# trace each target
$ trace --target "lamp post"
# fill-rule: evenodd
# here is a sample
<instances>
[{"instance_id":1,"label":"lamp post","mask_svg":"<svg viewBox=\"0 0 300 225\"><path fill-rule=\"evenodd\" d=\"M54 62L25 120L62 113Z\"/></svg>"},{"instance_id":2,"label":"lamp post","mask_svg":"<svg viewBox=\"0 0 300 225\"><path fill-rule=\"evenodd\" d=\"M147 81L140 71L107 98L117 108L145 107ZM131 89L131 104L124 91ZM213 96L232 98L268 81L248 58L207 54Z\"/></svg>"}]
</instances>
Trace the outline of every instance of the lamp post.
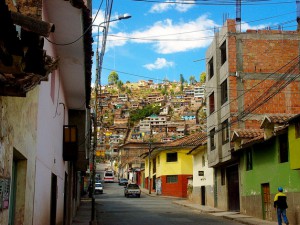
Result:
<instances>
[{"instance_id":1,"label":"lamp post","mask_svg":"<svg viewBox=\"0 0 300 225\"><path fill-rule=\"evenodd\" d=\"M96 71L95 92L96 90L95 97L95 107L94 105L95 110L94 119L94 142L93 151L92 162L93 166L92 170L92 201L91 220L89 224L91 225L96 224L95 207L95 198L94 194L95 190L95 153L97 146L98 142L97 138L98 138L97 132L98 124L98 89L100 86L100 98L101 96L101 72L104 54L105 52L107 34L110 22L131 18L132 17L128 14L124 14L119 16L115 19L103 22L98 25L92 25L98 27L98 31L97 33L98 37L97 41L96 58ZM100 27L104 28L104 34L103 36L100 57L99 56L99 31ZM101 115L102 115L101 97L99 102ZM102 118L100 118L100 126L102 126ZM104 27L103 24L107 24Z\"/></svg>"}]
</instances>

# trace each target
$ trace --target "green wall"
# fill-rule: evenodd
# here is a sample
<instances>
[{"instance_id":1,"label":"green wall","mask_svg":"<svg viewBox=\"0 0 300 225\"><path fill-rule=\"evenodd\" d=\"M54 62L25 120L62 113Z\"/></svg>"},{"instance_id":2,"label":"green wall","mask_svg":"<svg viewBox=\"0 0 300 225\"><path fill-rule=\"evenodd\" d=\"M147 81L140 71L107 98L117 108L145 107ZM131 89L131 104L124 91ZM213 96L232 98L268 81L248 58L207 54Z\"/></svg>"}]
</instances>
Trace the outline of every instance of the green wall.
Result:
<instances>
[{"instance_id":1,"label":"green wall","mask_svg":"<svg viewBox=\"0 0 300 225\"><path fill-rule=\"evenodd\" d=\"M252 149L252 156L253 166L252 170L246 171L246 151L242 150L241 154L240 163L241 189L240 191L242 196L261 195L261 184L265 183L269 183L271 195L272 194L276 193L278 186L282 186L284 189L284 191L291 192L300 192L300 171L290 169L290 161L285 163L279 163L278 141L278 137L276 136L265 142L258 144L253 145L250 149Z\"/></svg>"}]
</instances>

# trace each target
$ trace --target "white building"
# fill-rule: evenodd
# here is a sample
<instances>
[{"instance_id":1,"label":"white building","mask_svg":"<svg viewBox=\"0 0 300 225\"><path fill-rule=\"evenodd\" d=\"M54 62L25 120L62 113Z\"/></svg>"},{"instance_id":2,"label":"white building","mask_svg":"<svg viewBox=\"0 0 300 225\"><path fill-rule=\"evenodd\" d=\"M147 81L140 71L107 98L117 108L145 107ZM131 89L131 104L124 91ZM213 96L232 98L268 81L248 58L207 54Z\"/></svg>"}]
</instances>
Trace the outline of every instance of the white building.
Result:
<instances>
[{"instance_id":1,"label":"white building","mask_svg":"<svg viewBox=\"0 0 300 225\"><path fill-rule=\"evenodd\" d=\"M62 46L52 43L69 43L81 36L91 21L90 11L83 1L81 6L74 6L70 1L52 0L50 1L41 1L32 7L20 5L20 10L26 21L33 12L38 12L35 18L31 18L38 24L43 20L46 24L55 23L55 31L49 35L37 33L34 27L30 27L30 23L17 25L22 28L21 32L31 37L27 41L39 47L39 52L45 52L47 57L43 56L34 58L34 54L26 61L25 66L29 66L31 61L33 67L20 68L14 63L6 71L0 66L1 79L0 90L0 122L1 126L0 137L0 186L5 188L4 196L5 205L0 204L0 224L30 224L34 225L47 224L70 224L80 201L80 190L81 171L86 171L88 165L87 154L88 144L85 140L89 130L89 113L88 108L90 96L90 73L91 65L86 57L92 57L91 42L84 38L91 38L91 33L87 33L85 37L73 44ZM20 86L9 86L7 82L5 90L1 85L7 73L16 77L24 77L17 82ZM0 22L0 29L4 23L10 27L12 32L17 30L14 21L6 20ZM11 36L10 42L18 49L18 38ZM6 1L12 11L18 11L12 3L17 1ZM27 53L35 50L22 41L23 48L27 47ZM43 46L39 43L39 37L48 37ZM1 1L0 6L1 10L6 8L5 1ZM17 52L8 52L15 60ZM45 59L53 62L50 66ZM17 32L5 33L8 35ZM0 56L0 65L3 60ZM0 40L5 45L5 41Z\"/></svg>"}]
</instances>

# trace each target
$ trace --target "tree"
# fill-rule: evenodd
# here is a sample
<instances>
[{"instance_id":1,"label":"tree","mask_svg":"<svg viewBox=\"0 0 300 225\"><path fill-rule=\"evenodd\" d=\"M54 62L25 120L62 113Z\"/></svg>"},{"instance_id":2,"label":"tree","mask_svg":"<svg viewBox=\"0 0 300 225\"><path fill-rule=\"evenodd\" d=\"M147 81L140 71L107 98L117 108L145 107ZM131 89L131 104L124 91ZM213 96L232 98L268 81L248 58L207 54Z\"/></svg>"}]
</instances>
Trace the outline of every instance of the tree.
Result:
<instances>
[{"instance_id":1,"label":"tree","mask_svg":"<svg viewBox=\"0 0 300 225\"><path fill-rule=\"evenodd\" d=\"M180 74L180 91L182 92L183 91L183 87L185 80L182 74Z\"/></svg>"},{"instance_id":2,"label":"tree","mask_svg":"<svg viewBox=\"0 0 300 225\"><path fill-rule=\"evenodd\" d=\"M119 90L122 90L123 84L124 83L120 80L117 80L116 84Z\"/></svg>"},{"instance_id":3,"label":"tree","mask_svg":"<svg viewBox=\"0 0 300 225\"><path fill-rule=\"evenodd\" d=\"M200 81L201 83L205 83L206 79L206 73L204 72L203 71L200 75Z\"/></svg>"},{"instance_id":4,"label":"tree","mask_svg":"<svg viewBox=\"0 0 300 225\"><path fill-rule=\"evenodd\" d=\"M115 71L113 71L109 74L108 79L108 83L113 85L116 84L117 84L117 82L119 79L118 73Z\"/></svg>"},{"instance_id":5,"label":"tree","mask_svg":"<svg viewBox=\"0 0 300 225\"><path fill-rule=\"evenodd\" d=\"M192 85L195 84L197 82L194 75L191 75L189 79L191 85L192 83Z\"/></svg>"}]
</instances>

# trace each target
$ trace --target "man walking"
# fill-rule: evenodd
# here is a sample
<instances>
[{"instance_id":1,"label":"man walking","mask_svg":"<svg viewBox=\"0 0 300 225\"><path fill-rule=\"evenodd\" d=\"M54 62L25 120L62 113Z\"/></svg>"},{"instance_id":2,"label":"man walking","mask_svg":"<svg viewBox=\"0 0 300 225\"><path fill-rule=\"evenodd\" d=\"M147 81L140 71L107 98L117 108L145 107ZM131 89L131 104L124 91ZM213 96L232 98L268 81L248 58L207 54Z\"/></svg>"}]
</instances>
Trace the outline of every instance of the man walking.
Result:
<instances>
[{"instance_id":1,"label":"man walking","mask_svg":"<svg viewBox=\"0 0 300 225\"><path fill-rule=\"evenodd\" d=\"M274 200L274 208L276 209L277 213L278 225L282 225L282 217L283 219L285 224L288 225L289 225L289 223L286 214L286 209L288 208L286 199L287 199L286 195L283 193L283 189L282 187L278 187L278 193L275 195Z\"/></svg>"}]
</instances>

